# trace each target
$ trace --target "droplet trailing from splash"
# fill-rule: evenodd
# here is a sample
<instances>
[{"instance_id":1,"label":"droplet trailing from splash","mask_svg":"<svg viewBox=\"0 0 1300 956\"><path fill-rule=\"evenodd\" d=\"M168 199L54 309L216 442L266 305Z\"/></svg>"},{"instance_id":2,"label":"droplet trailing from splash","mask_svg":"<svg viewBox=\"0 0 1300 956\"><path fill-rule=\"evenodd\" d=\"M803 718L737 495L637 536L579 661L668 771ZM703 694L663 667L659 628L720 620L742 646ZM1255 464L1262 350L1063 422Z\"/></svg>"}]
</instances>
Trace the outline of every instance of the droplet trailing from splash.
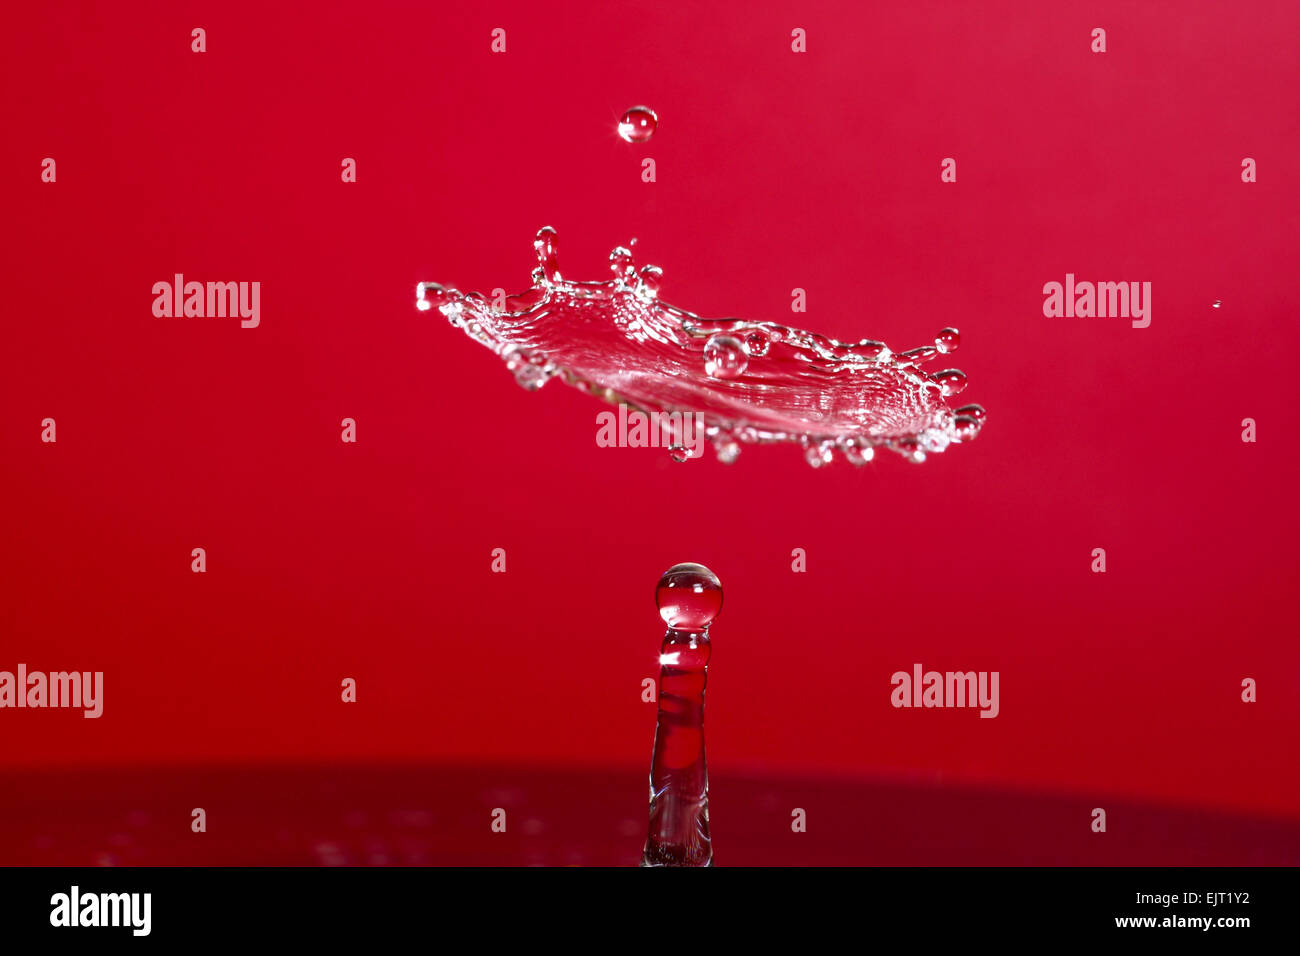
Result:
<instances>
[{"instance_id":1,"label":"droplet trailing from splash","mask_svg":"<svg viewBox=\"0 0 1300 956\"><path fill-rule=\"evenodd\" d=\"M733 464L739 456L741 451L740 444L729 435L720 433L714 440L715 454L720 462L727 465Z\"/></svg>"},{"instance_id":2,"label":"droplet trailing from splash","mask_svg":"<svg viewBox=\"0 0 1300 956\"><path fill-rule=\"evenodd\" d=\"M709 338L704 347L704 360L706 373L714 378L725 379L734 379L743 374L747 367L749 358L745 343L735 337L725 334L715 334Z\"/></svg>"},{"instance_id":3,"label":"droplet trailing from splash","mask_svg":"<svg viewBox=\"0 0 1300 956\"><path fill-rule=\"evenodd\" d=\"M657 130L658 119L656 113L647 106L634 106L625 112L618 126L618 135L628 143L643 143L649 140Z\"/></svg>"},{"instance_id":4,"label":"droplet trailing from splash","mask_svg":"<svg viewBox=\"0 0 1300 956\"><path fill-rule=\"evenodd\" d=\"M961 392L965 388L967 381L964 373L956 369L949 369L933 374L932 379L939 385L944 396L951 397Z\"/></svg>"},{"instance_id":5,"label":"droplet trailing from splash","mask_svg":"<svg viewBox=\"0 0 1300 956\"><path fill-rule=\"evenodd\" d=\"M923 364L956 348L959 338L955 329L940 330L933 344L897 354L873 338L849 343L777 323L736 318L708 319L660 300L661 268L635 263L631 244L615 248L610 256L611 277L606 281L576 282L562 278L554 229L539 230L534 245L538 262L531 289L499 300L430 283L417 285L417 308L438 310L449 322L498 354L523 388L536 389L554 377L609 402L694 422L725 464L736 460L742 444L787 442L801 444L808 462L818 468L834 460L836 449L855 466L871 460L876 448L885 447L915 462L976 437L987 419L979 404L951 409L943 399L961 393L967 377L955 368L929 374ZM670 448L673 460L686 461L698 446L694 440Z\"/></svg>"}]
</instances>

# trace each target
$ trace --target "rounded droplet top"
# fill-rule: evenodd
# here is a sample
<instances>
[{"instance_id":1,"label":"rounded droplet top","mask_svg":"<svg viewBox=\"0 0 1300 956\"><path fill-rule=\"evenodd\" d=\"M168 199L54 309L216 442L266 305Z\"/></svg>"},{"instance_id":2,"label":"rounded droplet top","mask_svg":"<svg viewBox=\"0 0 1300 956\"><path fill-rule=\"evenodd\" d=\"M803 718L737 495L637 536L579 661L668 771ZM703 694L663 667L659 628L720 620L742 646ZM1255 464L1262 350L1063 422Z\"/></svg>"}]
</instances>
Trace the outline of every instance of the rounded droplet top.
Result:
<instances>
[{"instance_id":1,"label":"rounded droplet top","mask_svg":"<svg viewBox=\"0 0 1300 956\"><path fill-rule=\"evenodd\" d=\"M628 143L642 143L648 141L654 134L657 128L657 116L653 110L645 106L634 106L625 112L618 125L618 135Z\"/></svg>"},{"instance_id":2,"label":"rounded droplet top","mask_svg":"<svg viewBox=\"0 0 1300 956\"><path fill-rule=\"evenodd\" d=\"M960 344L960 333L956 328L946 327L936 334L935 345L940 353L947 354L954 352Z\"/></svg>"},{"instance_id":3,"label":"rounded droplet top","mask_svg":"<svg viewBox=\"0 0 1300 956\"><path fill-rule=\"evenodd\" d=\"M749 355L746 344L736 337L725 333L716 333L708 339L703 350L706 372L709 376L720 379L734 379L743 374L748 367Z\"/></svg>"},{"instance_id":4,"label":"rounded droplet top","mask_svg":"<svg viewBox=\"0 0 1300 956\"><path fill-rule=\"evenodd\" d=\"M708 568L696 563L680 563L667 570L660 578L656 592L656 602L661 617L668 626L677 630L698 631L706 629L722 608L723 593L720 581Z\"/></svg>"}]
</instances>

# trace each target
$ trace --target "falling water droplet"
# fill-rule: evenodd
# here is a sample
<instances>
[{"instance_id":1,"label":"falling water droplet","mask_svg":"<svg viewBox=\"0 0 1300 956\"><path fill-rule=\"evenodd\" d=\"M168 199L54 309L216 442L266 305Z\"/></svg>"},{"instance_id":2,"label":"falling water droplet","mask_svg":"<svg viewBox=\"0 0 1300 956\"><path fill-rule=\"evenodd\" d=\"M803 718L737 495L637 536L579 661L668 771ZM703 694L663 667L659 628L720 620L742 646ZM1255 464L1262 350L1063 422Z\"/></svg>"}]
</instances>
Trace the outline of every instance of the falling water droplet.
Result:
<instances>
[{"instance_id":1,"label":"falling water droplet","mask_svg":"<svg viewBox=\"0 0 1300 956\"><path fill-rule=\"evenodd\" d=\"M734 379L743 374L748 365L748 355L745 344L739 339L731 335L719 333L712 336L707 340L704 349L705 371L712 377L722 379Z\"/></svg>"},{"instance_id":2,"label":"falling water droplet","mask_svg":"<svg viewBox=\"0 0 1300 956\"><path fill-rule=\"evenodd\" d=\"M647 106L634 106L625 112L618 126L618 135L628 143L642 143L648 141L655 133L658 121L656 113Z\"/></svg>"},{"instance_id":3,"label":"falling water droplet","mask_svg":"<svg viewBox=\"0 0 1300 956\"><path fill-rule=\"evenodd\" d=\"M946 327L937 334L935 340L935 345L939 352L943 354L948 354L956 350L960 344L960 335L957 329L950 327Z\"/></svg>"},{"instance_id":4,"label":"falling water droplet","mask_svg":"<svg viewBox=\"0 0 1300 956\"><path fill-rule=\"evenodd\" d=\"M746 336L745 343L748 351L751 356L761 357L767 354L770 346L771 339L769 335L762 331L753 331Z\"/></svg>"},{"instance_id":5,"label":"falling water droplet","mask_svg":"<svg viewBox=\"0 0 1300 956\"><path fill-rule=\"evenodd\" d=\"M673 461L680 463L687 461L690 456L689 451L684 445L678 444L670 446L669 453Z\"/></svg>"},{"instance_id":6,"label":"falling water droplet","mask_svg":"<svg viewBox=\"0 0 1300 956\"><path fill-rule=\"evenodd\" d=\"M947 369L934 374L930 378L940 386L941 392L945 397L950 397L960 393L967 385L967 376L958 369Z\"/></svg>"},{"instance_id":7,"label":"falling water droplet","mask_svg":"<svg viewBox=\"0 0 1300 956\"><path fill-rule=\"evenodd\" d=\"M1221 300L1216 300L1212 305L1213 308L1217 309L1221 307Z\"/></svg>"}]
</instances>

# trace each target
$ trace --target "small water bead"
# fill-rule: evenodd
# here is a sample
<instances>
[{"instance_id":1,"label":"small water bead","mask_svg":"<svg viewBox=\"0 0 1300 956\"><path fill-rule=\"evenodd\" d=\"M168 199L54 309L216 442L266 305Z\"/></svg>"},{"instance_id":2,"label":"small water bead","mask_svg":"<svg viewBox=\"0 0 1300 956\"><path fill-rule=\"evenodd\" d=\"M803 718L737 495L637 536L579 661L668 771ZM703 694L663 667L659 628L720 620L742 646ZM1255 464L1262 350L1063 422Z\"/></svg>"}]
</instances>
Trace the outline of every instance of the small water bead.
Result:
<instances>
[{"instance_id":1,"label":"small water bead","mask_svg":"<svg viewBox=\"0 0 1300 956\"><path fill-rule=\"evenodd\" d=\"M950 327L946 327L937 334L935 340L935 345L938 351L943 354L948 354L955 351L960 346L960 334L957 329Z\"/></svg>"},{"instance_id":2,"label":"small water bead","mask_svg":"<svg viewBox=\"0 0 1300 956\"><path fill-rule=\"evenodd\" d=\"M733 464L737 459L741 451L740 443L732 437L721 437L714 440L715 454L720 462L727 465Z\"/></svg>"},{"instance_id":3,"label":"small water bead","mask_svg":"<svg viewBox=\"0 0 1300 956\"><path fill-rule=\"evenodd\" d=\"M436 305L448 299L448 292L442 285L435 283L428 283L422 282L417 284L417 308L422 311L427 311Z\"/></svg>"},{"instance_id":4,"label":"small water bead","mask_svg":"<svg viewBox=\"0 0 1300 956\"><path fill-rule=\"evenodd\" d=\"M673 461L680 463L686 462L690 457L689 451L685 445L676 444L669 447L669 454Z\"/></svg>"},{"instance_id":5,"label":"small water bead","mask_svg":"<svg viewBox=\"0 0 1300 956\"><path fill-rule=\"evenodd\" d=\"M954 441L969 441L977 437L980 427L980 423L977 419L963 415L956 415L953 420L954 432Z\"/></svg>"},{"instance_id":6,"label":"small water bead","mask_svg":"<svg viewBox=\"0 0 1300 956\"><path fill-rule=\"evenodd\" d=\"M955 409L954 413L959 416L966 416L981 422L985 419L987 413L981 405L977 404L969 404Z\"/></svg>"},{"instance_id":7,"label":"small water bead","mask_svg":"<svg viewBox=\"0 0 1300 956\"><path fill-rule=\"evenodd\" d=\"M850 463L856 466L862 466L874 459L874 448L868 444L861 443L854 439L849 439L842 447L843 454Z\"/></svg>"},{"instance_id":8,"label":"small water bead","mask_svg":"<svg viewBox=\"0 0 1300 956\"><path fill-rule=\"evenodd\" d=\"M947 369L934 374L930 379L940 386L941 392L945 397L950 397L960 393L967 385L967 376L958 369Z\"/></svg>"},{"instance_id":9,"label":"small water bead","mask_svg":"<svg viewBox=\"0 0 1300 956\"><path fill-rule=\"evenodd\" d=\"M694 563L682 563L673 566L662 575L656 588L656 602L661 618L669 627L680 630L699 631L707 629L722 607L723 593L719 579L705 566Z\"/></svg>"},{"instance_id":10,"label":"small water bead","mask_svg":"<svg viewBox=\"0 0 1300 956\"><path fill-rule=\"evenodd\" d=\"M830 441L824 441L816 445L809 445L805 450L805 460L812 468L818 468L833 463L833 455L834 443Z\"/></svg>"},{"instance_id":11,"label":"small water bead","mask_svg":"<svg viewBox=\"0 0 1300 956\"><path fill-rule=\"evenodd\" d=\"M657 129L657 114L647 106L634 106L625 112L618 126L618 135L628 143L642 143L648 141L654 134Z\"/></svg>"},{"instance_id":12,"label":"small water bead","mask_svg":"<svg viewBox=\"0 0 1300 956\"><path fill-rule=\"evenodd\" d=\"M635 266L632 252L628 247L619 246L612 250L609 257L611 271L617 278L627 278L634 274Z\"/></svg>"},{"instance_id":13,"label":"small water bead","mask_svg":"<svg viewBox=\"0 0 1300 956\"><path fill-rule=\"evenodd\" d=\"M1221 307L1221 300L1216 300L1212 305L1213 308L1218 309Z\"/></svg>"},{"instance_id":14,"label":"small water bead","mask_svg":"<svg viewBox=\"0 0 1300 956\"><path fill-rule=\"evenodd\" d=\"M749 356L745 344L734 336L724 333L717 333L708 339L704 348L705 371L712 377L720 379L734 379L743 374L747 368Z\"/></svg>"},{"instance_id":15,"label":"small water bead","mask_svg":"<svg viewBox=\"0 0 1300 956\"><path fill-rule=\"evenodd\" d=\"M646 265L638 272L640 290L651 297L657 297L661 284L663 271L660 267L653 265Z\"/></svg>"},{"instance_id":16,"label":"small water bead","mask_svg":"<svg viewBox=\"0 0 1300 956\"><path fill-rule=\"evenodd\" d=\"M748 334L745 339L745 345L750 355L760 357L766 355L770 347L771 337L766 333L762 331L753 331Z\"/></svg>"}]
</instances>

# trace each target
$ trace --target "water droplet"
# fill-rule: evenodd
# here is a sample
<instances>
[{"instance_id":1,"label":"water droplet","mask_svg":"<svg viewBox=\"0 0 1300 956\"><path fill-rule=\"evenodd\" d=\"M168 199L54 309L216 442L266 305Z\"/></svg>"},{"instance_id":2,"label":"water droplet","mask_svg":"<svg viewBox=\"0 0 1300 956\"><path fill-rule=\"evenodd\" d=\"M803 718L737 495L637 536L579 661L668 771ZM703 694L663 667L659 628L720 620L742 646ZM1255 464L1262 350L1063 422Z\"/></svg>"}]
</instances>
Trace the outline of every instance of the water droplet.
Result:
<instances>
[{"instance_id":1,"label":"water droplet","mask_svg":"<svg viewBox=\"0 0 1300 956\"><path fill-rule=\"evenodd\" d=\"M1213 308L1217 309L1221 307L1221 300L1216 300L1212 305Z\"/></svg>"},{"instance_id":2,"label":"water droplet","mask_svg":"<svg viewBox=\"0 0 1300 956\"><path fill-rule=\"evenodd\" d=\"M842 447L843 454L850 463L856 466L862 466L874 459L874 448L870 445L855 439L849 439Z\"/></svg>"},{"instance_id":3,"label":"water droplet","mask_svg":"<svg viewBox=\"0 0 1300 956\"><path fill-rule=\"evenodd\" d=\"M618 125L618 133L627 143L642 143L648 141L655 133L658 121L656 113L647 106L635 106L626 111Z\"/></svg>"},{"instance_id":4,"label":"water droplet","mask_svg":"<svg viewBox=\"0 0 1300 956\"><path fill-rule=\"evenodd\" d=\"M647 295L651 297L657 297L661 284L663 271L660 267L653 265L645 265L638 273L640 280L640 289Z\"/></svg>"},{"instance_id":5,"label":"water droplet","mask_svg":"<svg viewBox=\"0 0 1300 956\"><path fill-rule=\"evenodd\" d=\"M935 345L938 351L943 354L948 354L956 350L960 344L960 334L957 329L950 327L946 327L937 334L935 340Z\"/></svg>"},{"instance_id":6,"label":"water droplet","mask_svg":"<svg viewBox=\"0 0 1300 956\"><path fill-rule=\"evenodd\" d=\"M562 281L558 266L558 239L556 231L552 227L546 226L539 230L535 239L534 244L542 274L546 281L550 283L556 283Z\"/></svg>"},{"instance_id":7,"label":"water droplet","mask_svg":"<svg viewBox=\"0 0 1300 956\"><path fill-rule=\"evenodd\" d=\"M903 352L898 353L899 360L920 364L927 362L935 358L938 353L938 349L933 346L923 346Z\"/></svg>"},{"instance_id":8,"label":"water droplet","mask_svg":"<svg viewBox=\"0 0 1300 956\"><path fill-rule=\"evenodd\" d=\"M535 363L526 353L518 349L510 349L502 353L508 370L512 372L517 383L523 388L530 391L535 391L543 386L547 382L548 377L542 364Z\"/></svg>"},{"instance_id":9,"label":"water droplet","mask_svg":"<svg viewBox=\"0 0 1300 956\"><path fill-rule=\"evenodd\" d=\"M680 463L686 462L690 456L689 450L684 445L678 444L670 446L669 453L673 461Z\"/></svg>"},{"instance_id":10,"label":"water droplet","mask_svg":"<svg viewBox=\"0 0 1300 956\"><path fill-rule=\"evenodd\" d=\"M623 278L629 277L635 272L635 265L633 255L630 249L626 247L620 246L611 251L609 258L611 270L616 277Z\"/></svg>"},{"instance_id":11,"label":"water droplet","mask_svg":"<svg viewBox=\"0 0 1300 956\"><path fill-rule=\"evenodd\" d=\"M953 438L957 441L969 441L977 437L981 424L977 419L964 415L956 415L953 420L954 432Z\"/></svg>"},{"instance_id":12,"label":"water droplet","mask_svg":"<svg viewBox=\"0 0 1300 956\"><path fill-rule=\"evenodd\" d=\"M770 336L766 333L760 330L751 332L747 335L745 341L746 347L750 355L760 357L766 355L769 349L771 340Z\"/></svg>"},{"instance_id":13,"label":"water droplet","mask_svg":"<svg viewBox=\"0 0 1300 956\"><path fill-rule=\"evenodd\" d=\"M704 348L705 369L708 375L721 379L734 379L743 374L747 367L749 357L744 343L734 336L719 332L708 339Z\"/></svg>"},{"instance_id":14,"label":"water droplet","mask_svg":"<svg viewBox=\"0 0 1300 956\"><path fill-rule=\"evenodd\" d=\"M960 393L967 385L967 376L958 369L948 369L936 373L931 376L932 381L939 385L942 393L945 397L950 397Z\"/></svg>"},{"instance_id":15,"label":"water droplet","mask_svg":"<svg viewBox=\"0 0 1300 956\"><path fill-rule=\"evenodd\" d=\"M707 629L722 608L723 593L720 581L707 567L693 563L682 563L672 567L661 576L656 589L656 604L662 619L669 627L680 630L697 631Z\"/></svg>"},{"instance_id":16,"label":"water droplet","mask_svg":"<svg viewBox=\"0 0 1300 956\"><path fill-rule=\"evenodd\" d=\"M905 458L913 463L918 464L923 463L926 459L926 453L917 440L913 439L905 439L896 443L895 447Z\"/></svg>"},{"instance_id":17,"label":"water droplet","mask_svg":"<svg viewBox=\"0 0 1300 956\"><path fill-rule=\"evenodd\" d=\"M833 462L833 455L834 443L830 441L824 441L816 445L809 445L805 450L805 460L812 468L819 468Z\"/></svg>"},{"instance_id":18,"label":"water droplet","mask_svg":"<svg viewBox=\"0 0 1300 956\"><path fill-rule=\"evenodd\" d=\"M969 404L955 409L955 414L972 418L982 423L985 418L987 413L981 405L975 404Z\"/></svg>"},{"instance_id":19,"label":"water droplet","mask_svg":"<svg viewBox=\"0 0 1300 956\"><path fill-rule=\"evenodd\" d=\"M444 301L448 298L448 291L441 285L437 283L428 283L422 282L417 284L417 308L422 311L427 311Z\"/></svg>"},{"instance_id":20,"label":"water droplet","mask_svg":"<svg viewBox=\"0 0 1300 956\"><path fill-rule=\"evenodd\" d=\"M714 440L714 448L718 460L724 464L730 465L736 461L741 451L740 443L732 437L723 437Z\"/></svg>"}]
</instances>

